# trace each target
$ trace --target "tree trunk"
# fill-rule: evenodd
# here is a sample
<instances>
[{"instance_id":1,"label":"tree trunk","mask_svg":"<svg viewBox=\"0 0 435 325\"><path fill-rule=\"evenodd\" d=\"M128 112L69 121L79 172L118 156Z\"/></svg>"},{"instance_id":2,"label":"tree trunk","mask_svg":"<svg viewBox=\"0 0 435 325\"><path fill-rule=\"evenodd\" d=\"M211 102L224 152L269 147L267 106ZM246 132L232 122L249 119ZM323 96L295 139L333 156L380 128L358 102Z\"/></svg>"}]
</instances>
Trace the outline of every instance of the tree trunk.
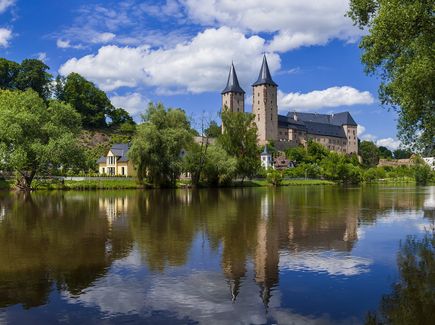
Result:
<instances>
[{"instance_id":1,"label":"tree trunk","mask_svg":"<svg viewBox=\"0 0 435 325\"><path fill-rule=\"evenodd\" d=\"M27 191L25 192L31 191L31 184L36 173L35 171L31 171L29 172L20 172L21 176L21 177L17 179L16 188L20 191Z\"/></svg>"}]
</instances>

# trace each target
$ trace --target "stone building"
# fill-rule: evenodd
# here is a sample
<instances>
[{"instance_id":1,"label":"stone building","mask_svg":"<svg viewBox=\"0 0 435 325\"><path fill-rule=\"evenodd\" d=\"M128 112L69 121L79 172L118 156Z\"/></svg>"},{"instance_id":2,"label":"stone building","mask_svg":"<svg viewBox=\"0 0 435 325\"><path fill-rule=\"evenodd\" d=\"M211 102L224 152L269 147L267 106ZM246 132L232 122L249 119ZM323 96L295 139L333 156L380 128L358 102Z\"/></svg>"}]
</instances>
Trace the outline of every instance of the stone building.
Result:
<instances>
[{"instance_id":1,"label":"stone building","mask_svg":"<svg viewBox=\"0 0 435 325\"><path fill-rule=\"evenodd\" d=\"M279 115L277 95L278 86L273 80L267 62L266 56L264 56L258 79L252 86L252 112L255 116L254 120L258 130L258 145L264 145L272 141L279 150L306 144L310 140L317 142L334 151L349 154L358 152L357 124L348 111L335 114L325 114L292 112L285 115ZM222 92L222 109L232 112L245 112L244 105L244 91L240 86L235 69L232 63L225 89Z\"/></svg>"}]
</instances>

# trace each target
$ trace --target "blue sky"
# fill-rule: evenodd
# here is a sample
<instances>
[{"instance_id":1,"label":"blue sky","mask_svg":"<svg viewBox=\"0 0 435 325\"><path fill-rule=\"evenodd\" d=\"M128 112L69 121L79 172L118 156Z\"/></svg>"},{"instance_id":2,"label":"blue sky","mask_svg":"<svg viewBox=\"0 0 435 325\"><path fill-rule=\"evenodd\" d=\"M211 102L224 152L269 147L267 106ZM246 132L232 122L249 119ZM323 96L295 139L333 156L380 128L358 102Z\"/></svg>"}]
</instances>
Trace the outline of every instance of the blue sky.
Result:
<instances>
[{"instance_id":1,"label":"blue sky","mask_svg":"<svg viewBox=\"0 0 435 325\"><path fill-rule=\"evenodd\" d=\"M19 62L25 58L41 58L50 66L52 75L78 72L107 92L114 105L125 108L137 118L149 101L160 101L168 106L184 108L197 122L203 114L208 119L216 119L220 106L220 91L224 88L230 64L234 62L241 83L246 92L246 112L251 110L251 85L257 78L263 53L267 55L274 80L279 84L279 109L281 113L297 110L324 113L350 111L360 126L360 138L374 140L377 144L396 149L400 143L396 138L396 114L380 106L377 96L378 79L364 74L358 42L363 33L345 16L348 0L277 0L273 1L255 0L234 1L226 0L176 0L142 1L137 0L99 1L0 0L0 56Z\"/></svg>"}]
</instances>

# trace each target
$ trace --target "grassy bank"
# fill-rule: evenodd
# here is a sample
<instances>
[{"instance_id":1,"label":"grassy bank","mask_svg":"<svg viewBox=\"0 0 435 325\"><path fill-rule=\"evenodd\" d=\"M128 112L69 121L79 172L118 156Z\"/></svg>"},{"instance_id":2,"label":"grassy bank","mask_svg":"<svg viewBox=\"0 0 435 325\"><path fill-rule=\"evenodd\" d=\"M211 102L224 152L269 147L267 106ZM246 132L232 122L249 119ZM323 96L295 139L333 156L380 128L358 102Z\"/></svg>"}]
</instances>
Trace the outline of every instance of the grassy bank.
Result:
<instances>
[{"instance_id":1,"label":"grassy bank","mask_svg":"<svg viewBox=\"0 0 435 325\"><path fill-rule=\"evenodd\" d=\"M293 180L283 180L280 186L291 186L312 185L332 185L336 184L335 182L326 180L295 179ZM239 182L233 182L230 187L258 187L273 186L266 180L247 180L249 181Z\"/></svg>"}]
</instances>

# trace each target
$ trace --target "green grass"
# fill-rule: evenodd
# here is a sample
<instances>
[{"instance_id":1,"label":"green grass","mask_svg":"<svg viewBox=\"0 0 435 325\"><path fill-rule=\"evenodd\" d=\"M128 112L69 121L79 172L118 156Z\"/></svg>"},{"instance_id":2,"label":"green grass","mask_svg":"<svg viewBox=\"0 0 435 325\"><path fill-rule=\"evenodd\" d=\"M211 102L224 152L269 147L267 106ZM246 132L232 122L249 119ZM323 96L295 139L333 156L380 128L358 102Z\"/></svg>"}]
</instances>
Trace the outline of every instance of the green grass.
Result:
<instances>
[{"instance_id":1,"label":"green grass","mask_svg":"<svg viewBox=\"0 0 435 325\"><path fill-rule=\"evenodd\" d=\"M332 185L336 184L335 182L326 180L295 179L296 180L283 180L280 186L290 186L311 185ZM273 186L266 180L248 180L243 182L234 182L229 186L232 187L258 187Z\"/></svg>"},{"instance_id":2,"label":"green grass","mask_svg":"<svg viewBox=\"0 0 435 325\"><path fill-rule=\"evenodd\" d=\"M68 180L63 183L57 180L51 180L47 181L35 180L32 184L32 188L36 190L86 190L109 189L133 189L144 188L141 186L134 180L130 180L122 179L120 180L92 180L74 181Z\"/></svg>"}]
</instances>

